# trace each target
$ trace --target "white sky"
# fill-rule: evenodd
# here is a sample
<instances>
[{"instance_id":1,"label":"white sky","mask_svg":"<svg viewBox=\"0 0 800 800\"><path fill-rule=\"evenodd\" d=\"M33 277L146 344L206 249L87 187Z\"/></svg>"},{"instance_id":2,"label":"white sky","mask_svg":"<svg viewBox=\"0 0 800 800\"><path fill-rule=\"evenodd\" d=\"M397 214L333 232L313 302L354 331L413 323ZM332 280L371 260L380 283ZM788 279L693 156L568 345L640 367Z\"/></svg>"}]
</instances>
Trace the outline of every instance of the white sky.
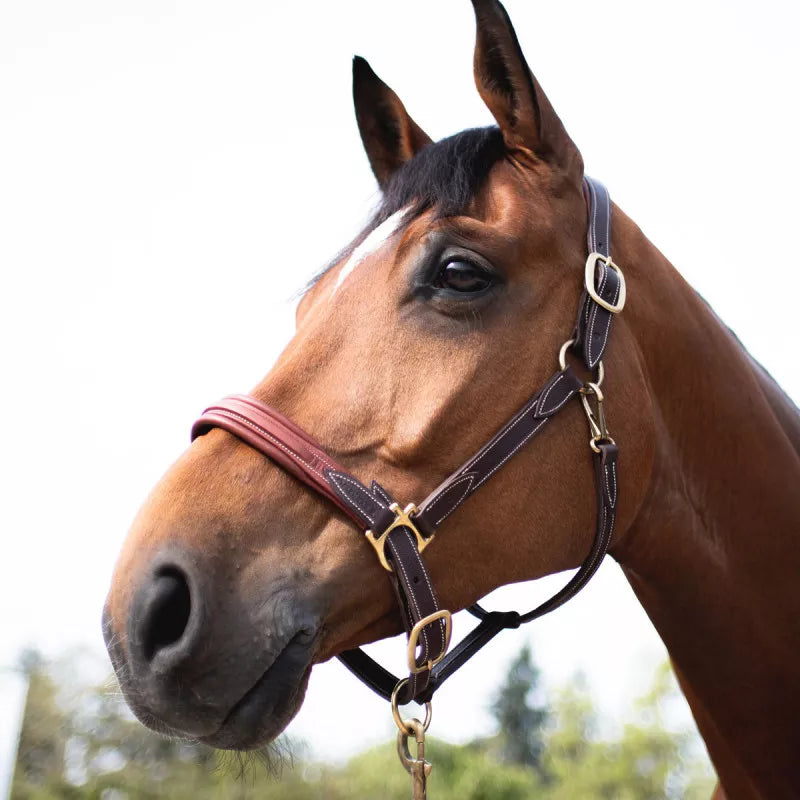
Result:
<instances>
[{"instance_id":1,"label":"white sky","mask_svg":"<svg viewBox=\"0 0 800 800\"><path fill-rule=\"evenodd\" d=\"M350 56L361 53L399 94L417 121L435 138L491 121L474 88L472 76L473 18L468 0L314 3L28 0L0 4L0 417L4 422L0 480L3 549L0 561L0 667L12 665L23 646L33 644L53 655L78 642L101 649L100 613L112 566L132 516L153 484L188 442L189 425L205 404L232 391L246 391L261 378L293 331L293 292L355 233L377 194L360 144L350 100ZM800 398L795 346L798 194L798 5L793 2L527 2L511 0L507 4L529 61L584 155L588 167L790 393ZM505 634L439 693L433 733L459 741L487 730L486 704L493 689L480 670L498 675L527 637L550 685L560 684L579 668L586 672L610 718L617 718L633 695L645 688L664 651L615 565L609 561L581 597L525 631ZM338 758L392 735L388 708L336 663L315 668L306 704L288 732L306 738L319 756ZM526 607L553 584L505 590L510 602ZM391 643L376 648L396 660L403 647Z\"/></svg>"}]
</instances>

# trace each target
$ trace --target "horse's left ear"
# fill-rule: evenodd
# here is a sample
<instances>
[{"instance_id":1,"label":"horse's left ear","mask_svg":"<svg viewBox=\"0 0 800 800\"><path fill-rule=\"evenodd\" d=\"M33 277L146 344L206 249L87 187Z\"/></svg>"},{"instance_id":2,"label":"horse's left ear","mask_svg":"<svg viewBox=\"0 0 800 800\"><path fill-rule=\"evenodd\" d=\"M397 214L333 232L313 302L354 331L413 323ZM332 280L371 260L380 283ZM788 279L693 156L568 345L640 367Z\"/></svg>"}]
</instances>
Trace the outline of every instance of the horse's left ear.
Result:
<instances>
[{"instance_id":1,"label":"horse's left ear","mask_svg":"<svg viewBox=\"0 0 800 800\"><path fill-rule=\"evenodd\" d=\"M569 172L577 169L582 175L582 161L578 151L529 68L506 10L498 0L472 0L476 16L477 32L474 60L474 76L479 93L498 123L508 149L531 152L543 159L557 164Z\"/></svg>"},{"instance_id":2,"label":"horse's left ear","mask_svg":"<svg viewBox=\"0 0 800 800\"><path fill-rule=\"evenodd\" d=\"M365 59L357 55L353 60L353 96L359 131L371 166L380 186L384 188L396 170L425 146L431 143L430 137L415 123L394 91L379 78Z\"/></svg>"}]
</instances>

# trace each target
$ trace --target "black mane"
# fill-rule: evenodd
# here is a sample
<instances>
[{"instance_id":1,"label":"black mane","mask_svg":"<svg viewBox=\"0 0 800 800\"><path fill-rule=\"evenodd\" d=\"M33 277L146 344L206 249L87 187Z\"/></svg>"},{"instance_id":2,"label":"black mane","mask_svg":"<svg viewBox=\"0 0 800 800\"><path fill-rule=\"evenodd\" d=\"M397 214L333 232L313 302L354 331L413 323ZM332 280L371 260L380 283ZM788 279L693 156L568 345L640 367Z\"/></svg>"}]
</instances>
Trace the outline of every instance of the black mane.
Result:
<instances>
[{"instance_id":1,"label":"black mane","mask_svg":"<svg viewBox=\"0 0 800 800\"><path fill-rule=\"evenodd\" d=\"M503 157L505 150L501 132L495 125L490 127L469 129L441 140L424 148L412 159L404 164L390 179L381 203L366 232L406 206L410 206L408 221L430 209L434 209L438 217L452 216L464 212L486 178L492 166Z\"/></svg>"},{"instance_id":2,"label":"black mane","mask_svg":"<svg viewBox=\"0 0 800 800\"><path fill-rule=\"evenodd\" d=\"M504 156L505 150L502 134L497 126L466 130L426 146L394 174L385 189L380 204L362 233L308 284L307 289L314 285L325 273L344 258L379 225L395 213L407 206L409 210L404 219L403 225L432 208L438 218L456 215L464 212L483 184L492 166Z\"/></svg>"}]
</instances>

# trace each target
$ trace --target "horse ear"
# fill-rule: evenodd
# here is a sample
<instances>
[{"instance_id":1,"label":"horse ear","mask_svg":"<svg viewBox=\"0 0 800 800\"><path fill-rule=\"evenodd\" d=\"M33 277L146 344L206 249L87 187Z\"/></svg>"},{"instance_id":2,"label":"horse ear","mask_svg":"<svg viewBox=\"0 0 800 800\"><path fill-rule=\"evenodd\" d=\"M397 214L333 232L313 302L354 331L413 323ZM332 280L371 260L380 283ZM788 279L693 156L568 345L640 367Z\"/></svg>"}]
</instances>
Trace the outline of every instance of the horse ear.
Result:
<instances>
[{"instance_id":1,"label":"horse ear","mask_svg":"<svg viewBox=\"0 0 800 800\"><path fill-rule=\"evenodd\" d=\"M477 33L474 57L474 75L478 91L499 125L508 149L533 152L541 158L555 162L569 171L577 164L582 172L580 155L529 68L506 10L498 0L472 0L476 17Z\"/></svg>"},{"instance_id":2,"label":"horse ear","mask_svg":"<svg viewBox=\"0 0 800 800\"><path fill-rule=\"evenodd\" d=\"M415 123L394 91L377 76L365 59L355 55L353 62L353 94L356 116L361 138L371 166L381 188L385 187L395 171L432 141L425 132Z\"/></svg>"}]
</instances>

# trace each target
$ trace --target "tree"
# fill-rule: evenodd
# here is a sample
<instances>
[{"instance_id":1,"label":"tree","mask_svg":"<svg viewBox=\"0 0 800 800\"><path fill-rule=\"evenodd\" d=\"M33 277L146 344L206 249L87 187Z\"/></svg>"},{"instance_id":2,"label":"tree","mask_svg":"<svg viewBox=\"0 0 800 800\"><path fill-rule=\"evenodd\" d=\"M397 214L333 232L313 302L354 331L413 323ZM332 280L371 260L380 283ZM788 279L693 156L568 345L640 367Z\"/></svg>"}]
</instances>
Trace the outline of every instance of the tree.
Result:
<instances>
[{"instance_id":1,"label":"tree","mask_svg":"<svg viewBox=\"0 0 800 800\"><path fill-rule=\"evenodd\" d=\"M499 727L499 757L502 762L530 767L542 774L542 762L545 745L545 731L549 715L546 707L538 702L540 672L533 660L530 647L526 644L512 663L506 678L492 704L491 709Z\"/></svg>"},{"instance_id":2,"label":"tree","mask_svg":"<svg viewBox=\"0 0 800 800\"><path fill-rule=\"evenodd\" d=\"M12 786L12 797L19 800L55 798L64 794L64 763L65 745L70 729L70 719L57 702L58 687L47 671L44 661L36 651L25 651L20 660L20 669L27 678L28 686Z\"/></svg>"},{"instance_id":3,"label":"tree","mask_svg":"<svg viewBox=\"0 0 800 800\"><path fill-rule=\"evenodd\" d=\"M571 800L575 798L613 798L617 800L661 800L665 798L697 799L711 797L715 779L707 760L696 751L699 740L694 730L669 730L664 719L663 708L671 702L683 702L668 663L657 671L652 689L635 703L635 721L625 725L621 737L602 739L597 736L598 720L585 681L579 678L560 691L553 701L553 716L558 722L548 737L544 766L551 778L549 790L544 796L549 800Z\"/></svg>"}]
</instances>

